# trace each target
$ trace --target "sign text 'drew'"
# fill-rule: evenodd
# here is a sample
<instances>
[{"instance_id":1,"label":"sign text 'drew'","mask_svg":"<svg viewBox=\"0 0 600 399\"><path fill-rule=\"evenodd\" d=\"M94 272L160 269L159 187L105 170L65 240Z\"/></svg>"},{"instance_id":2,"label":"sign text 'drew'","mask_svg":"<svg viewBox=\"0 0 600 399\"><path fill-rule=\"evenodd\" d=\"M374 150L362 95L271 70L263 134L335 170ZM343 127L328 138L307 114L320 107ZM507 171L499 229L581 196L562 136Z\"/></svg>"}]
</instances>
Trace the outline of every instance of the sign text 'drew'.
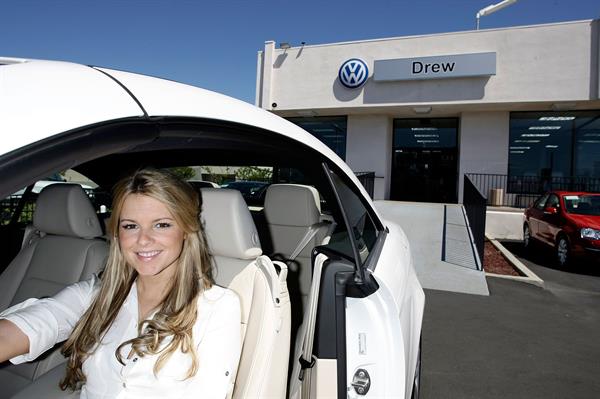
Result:
<instances>
[{"instance_id":1,"label":"sign text 'drew'","mask_svg":"<svg viewBox=\"0 0 600 399\"><path fill-rule=\"evenodd\" d=\"M425 57L379 60L375 60L374 65L374 73L373 77L374 81L384 81L417 80L446 78L467 77L490 76L496 74L496 52L489 52L487 53L479 53Z\"/></svg>"}]
</instances>

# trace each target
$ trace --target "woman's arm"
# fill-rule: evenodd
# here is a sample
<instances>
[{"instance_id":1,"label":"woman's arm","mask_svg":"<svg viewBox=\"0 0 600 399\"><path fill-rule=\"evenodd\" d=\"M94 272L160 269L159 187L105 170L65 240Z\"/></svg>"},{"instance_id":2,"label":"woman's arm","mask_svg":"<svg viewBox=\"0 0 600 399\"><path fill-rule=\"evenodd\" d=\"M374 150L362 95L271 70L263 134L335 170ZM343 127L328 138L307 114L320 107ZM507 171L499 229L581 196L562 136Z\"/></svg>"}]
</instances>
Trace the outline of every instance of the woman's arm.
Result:
<instances>
[{"instance_id":1,"label":"woman's arm","mask_svg":"<svg viewBox=\"0 0 600 399\"><path fill-rule=\"evenodd\" d=\"M11 358L27 353L29 350L29 339L15 324L7 320L0 320L0 363L4 362Z\"/></svg>"},{"instance_id":2,"label":"woman's arm","mask_svg":"<svg viewBox=\"0 0 600 399\"><path fill-rule=\"evenodd\" d=\"M38 299L29 299L0 313L0 333L3 337L0 341L0 360L6 360L4 356L14 354L8 358L14 363L20 363L33 360L56 344L68 338L74 326L90 304L96 291L99 280L95 275L92 279L72 284L50 298ZM21 335L25 336L25 343L24 343ZM9 346L15 344L14 349Z\"/></svg>"}]
</instances>

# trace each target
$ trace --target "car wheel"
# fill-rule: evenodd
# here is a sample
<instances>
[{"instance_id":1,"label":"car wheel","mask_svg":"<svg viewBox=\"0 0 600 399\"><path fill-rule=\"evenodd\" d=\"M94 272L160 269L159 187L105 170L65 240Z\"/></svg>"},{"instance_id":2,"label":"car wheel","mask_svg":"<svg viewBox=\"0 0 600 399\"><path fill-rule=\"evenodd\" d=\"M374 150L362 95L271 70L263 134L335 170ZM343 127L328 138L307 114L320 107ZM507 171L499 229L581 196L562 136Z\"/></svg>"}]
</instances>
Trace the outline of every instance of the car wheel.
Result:
<instances>
[{"instance_id":1,"label":"car wheel","mask_svg":"<svg viewBox=\"0 0 600 399\"><path fill-rule=\"evenodd\" d=\"M529 249L531 246L531 237L530 230L528 224L524 224L523 231L523 244L526 249Z\"/></svg>"},{"instance_id":2,"label":"car wheel","mask_svg":"<svg viewBox=\"0 0 600 399\"><path fill-rule=\"evenodd\" d=\"M556 247L556 258L558 262L559 266L564 267L562 266L567 266L570 260L570 251L569 244L565 236L559 236Z\"/></svg>"},{"instance_id":3,"label":"car wheel","mask_svg":"<svg viewBox=\"0 0 600 399\"><path fill-rule=\"evenodd\" d=\"M415 370L415 374L412 391L411 398L412 399L418 399L420 394L420 386L421 364L421 348L422 344L420 339L417 358L417 362Z\"/></svg>"}]
</instances>

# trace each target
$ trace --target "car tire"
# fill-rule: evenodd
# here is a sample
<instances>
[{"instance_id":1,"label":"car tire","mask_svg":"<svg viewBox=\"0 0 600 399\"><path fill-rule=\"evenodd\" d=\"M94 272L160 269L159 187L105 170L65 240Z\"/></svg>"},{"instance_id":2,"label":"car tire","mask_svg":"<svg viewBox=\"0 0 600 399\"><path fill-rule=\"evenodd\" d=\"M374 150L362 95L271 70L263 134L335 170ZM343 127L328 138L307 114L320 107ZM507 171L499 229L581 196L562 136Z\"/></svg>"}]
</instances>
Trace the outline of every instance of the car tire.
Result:
<instances>
[{"instance_id":1,"label":"car tire","mask_svg":"<svg viewBox=\"0 0 600 399\"><path fill-rule=\"evenodd\" d=\"M411 399L419 399L420 393L420 389L421 383L420 379L421 375L421 354L422 340L420 340L419 343L418 353L417 358L417 362L415 370L415 374L414 378L412 391L411 395Z\"/></svg>"},{"instance_id":2,"label":"car tire","mask_svg":"<svg viewBox=\"0 0 600 399\"><path fill-rule=\"evenodd\" d=\"M568 241L565 236L559 236L557 240L556 247L556 259L560 267L564 267L569 265L570 259L570 246Z\"/></svg>"},{"instance_id":3,"label":"car tire","mask_svg":"<svg viewBox=\"0 0 600 399\"><path fill-rule=\"evenodd\" d=\"M526 222L523 227L523 245L525 249L530 249L532 244L531 239L531 235L529 226Z\"/></svg>"}]
</instances>

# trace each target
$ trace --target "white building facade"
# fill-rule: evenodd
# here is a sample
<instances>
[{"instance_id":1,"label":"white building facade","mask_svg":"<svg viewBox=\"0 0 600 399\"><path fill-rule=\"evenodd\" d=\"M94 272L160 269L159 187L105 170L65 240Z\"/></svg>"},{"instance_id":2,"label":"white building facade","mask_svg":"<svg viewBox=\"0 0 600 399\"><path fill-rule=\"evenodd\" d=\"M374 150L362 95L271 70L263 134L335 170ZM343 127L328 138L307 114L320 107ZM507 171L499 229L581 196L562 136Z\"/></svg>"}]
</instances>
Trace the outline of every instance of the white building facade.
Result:
<instances>
[{"instance_id":1,"label":"white building facade","mask_svg":"<svg viewBox=\"0 0 600 399\"><path fill-rule=\"evenodd\" d=\"M256 93L256 105L289 119L319 137L340 155L354 171L375 171L374 198L436 202L462 202L463 176L468 173L507 176L503 188L510 192L506 182L521 183L528 175L542 180L577 177L600 178L600 79L599 56L600 50L599 19L520 27L281 48L269 40L258 54Z\"/></svg>"}]
</instances>

